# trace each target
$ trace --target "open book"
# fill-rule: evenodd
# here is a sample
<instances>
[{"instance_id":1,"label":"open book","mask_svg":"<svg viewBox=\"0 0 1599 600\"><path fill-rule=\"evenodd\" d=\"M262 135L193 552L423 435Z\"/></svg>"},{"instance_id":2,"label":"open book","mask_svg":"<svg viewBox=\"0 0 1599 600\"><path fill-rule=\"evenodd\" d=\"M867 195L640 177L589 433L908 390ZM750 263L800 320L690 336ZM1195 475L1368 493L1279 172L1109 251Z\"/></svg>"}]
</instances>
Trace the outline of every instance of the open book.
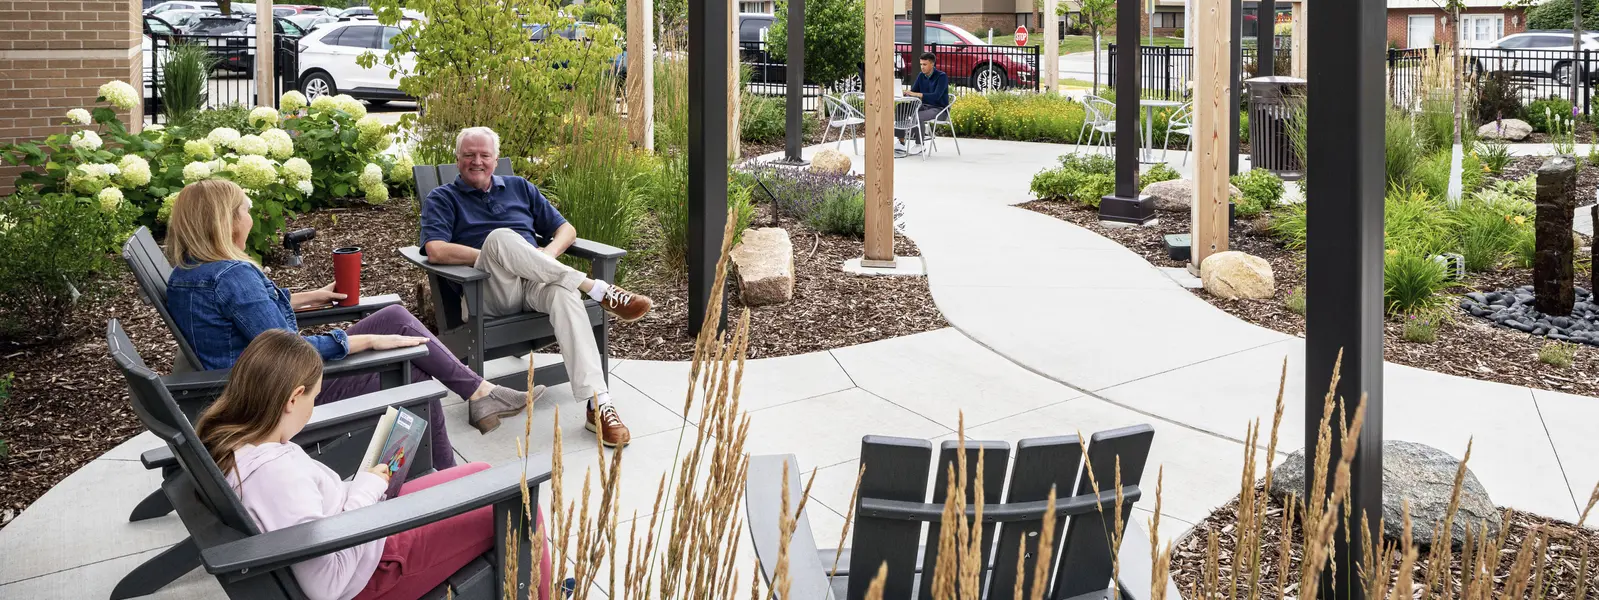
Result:
<instances>
[{"instance_id":1,"label":"open book","mask_svg":"<svg viewBox=\"0 0 1599 600\"><path fill-rule=\"evenodd\" d=\"M388 464L390 476L386 497L393 498L397 496L418 450L428 425L427 421L403 408L389 407L375 429L372 439L361 463L361 470L367 470L378 464Z\"/></svg>"}]
</instances>

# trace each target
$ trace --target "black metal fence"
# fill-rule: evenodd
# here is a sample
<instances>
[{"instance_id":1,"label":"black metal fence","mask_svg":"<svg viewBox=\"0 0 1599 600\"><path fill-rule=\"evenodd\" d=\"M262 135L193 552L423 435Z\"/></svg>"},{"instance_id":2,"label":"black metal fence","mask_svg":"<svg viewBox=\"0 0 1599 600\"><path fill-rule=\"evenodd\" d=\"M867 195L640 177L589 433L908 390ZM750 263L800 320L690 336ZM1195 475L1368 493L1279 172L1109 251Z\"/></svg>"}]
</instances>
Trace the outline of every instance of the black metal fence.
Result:
<instances>
[{"instance_id":1,"label":"black metal fence","mask_svg":"<svg viewBox=\"0 0 1599 600\"><path fill-rule=\"evenodd\" d=\"M1168 100L1186 99L1191 93L1189 83L1192 79L1194 64L1194 49L1187 47L1140 46L1140 78L1146 94ZM1256 70L1257 52L1255 47L1244 47L1242 51L1242 76L1246 78ZM1115 58L1118 46L1110 43L1108 55L1108 85L1114 86L1117 75ZM1290 49L1278 45L1275 61L1282 63L1290 61Z\"/></svg>"},{"instance_id":2,"label":"black metal fence","mask_svg":"<svg viewBox=\"0 0 1599 600\"><path fill-rule=\"evenodd\" d=\"M276 107L282 92L297 88L298 68L298 36L275 34L275 45L273 89L263 91L267 98L258 98L255 77L256 38L252 35L200 35L152 36L150 47L144 51L144 114L158 123L165 119L162 94L167 65L175 46L188 44L204 46L216 63L207 77L203 108L216 108L233 104L255 106L266 100Z\"/></svg>"},{"instance_id":3,"label":"black metal fence","mask_svg":"<svg viewBox=\"0 0 1599 600\"><path fill-rule=\"evenodd\" d=\"M961 46L928 44L925 50L938 56L936 67L946 72L950 78L952 96L984 91L1017 90L1038 91L1040 75L1040 48L1036 46ZM786 62L773 58L765 41L740 42L740 60L750 72L750 92L771 95L786 95ZM859 91L862 77L858 74L844 80L823 85L808 79L804 88L803 106L806 111L816 110L824 88L835 91ZM911 56L911 45L896 43L896 67L898 77L907 81L912 79L918 64Z\"/></svg>"}]
</instances>

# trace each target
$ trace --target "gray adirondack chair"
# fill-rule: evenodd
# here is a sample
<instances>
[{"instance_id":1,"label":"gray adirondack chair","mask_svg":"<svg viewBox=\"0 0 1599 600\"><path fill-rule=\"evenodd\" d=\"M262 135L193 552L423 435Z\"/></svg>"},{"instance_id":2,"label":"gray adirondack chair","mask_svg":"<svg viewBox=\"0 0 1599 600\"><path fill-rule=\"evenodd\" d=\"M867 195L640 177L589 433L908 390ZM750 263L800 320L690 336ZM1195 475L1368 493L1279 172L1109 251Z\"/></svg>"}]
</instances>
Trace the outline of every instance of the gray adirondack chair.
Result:
<instances>
[{"instance_id":1,"label":"gray adirondack chair","mask_svg":"<svg viewBox=\"0 0 1599 600\"><path fill-rule=\"evenodd\" d=\"M188 559L215 575L230 599L304 599L290 565L488 506L494 506L496 546L424 597L428 598L504 598L502 566L510 560L518 561L524 583L533 564L529 553L531 524L524 523L521 486L524 470L521 464L506 465L411 494L321 520L265 533L259 530L196 435L190 423L159 378L144 365L117 321L109 322L107 338L111 356L128 383L135 411L148 429L167 444L181 467L164 479L163 488L192 537L161 554L171 560ZM426 418L429 402L444 395L446 389L435 381L425 381L318 407L316 418L293 440L340 474L354 474L379 418L389 406L404 407ZM527 468L529 490L536 500L537 487L550 478L548 458L535 458ZM432 466L425 436L413 471L426 472ZM509 522L518 540L519 556L511 558L506 531ZM524 584L514 597L527 598L530 590Z\"/></svg>"},{"instance_id":2,"label":"gray adirondack chair","mask_svg":"<svg viewBox=\"0 0 1599 600\"><path fill-rule=\"evenodd\" d=\"M1031 544L1025 558L1025 589L1031 592L1037 556L1036 546L1051 486L1057 490L1053 580L1048 583L1046 597L1057 600L1146 600L1149 596L1149 545L1130 519L1132 505L1141 498L1139 484L1154 432L1147 424L1093 434L1087 449L1100 490L1096 495L1083 468L1082 447L1076 435L1027 439L1017 443L1007 485L1006 473L1013 453L1008 442L972 441L966 444L968 481L975 480L980 450L985 464L982 557L985 567L981 576L991 599L1009 598L1016 584L1018 541L1025 539ZM789 548L791 584L788 600L862 599L880 564L888 564L884 599L931 599L932 586L923 584L937 562L942 513L948 490L949 465L955 463L959 450L955 440L942 443L936 465L932 464L932 445L925 440L866 435L862 442L861 461L866 470L855 505L854 542L837 557L838 573L829 579L835 548L818 549L806 517L801 514ZM790 507L797 507L803 493L802 473L792 454L751 457L746 498L749 529L763 575L770 584L777 564L784 464L788 467ZM1121 458L1124 536L1120 550L1120 598L1109 598L1113 568L1108 532L1113 527L1116 490L1112 489L1117 455ZM929 492L929 467L936 473ZM975 513L968 504L968 519Z\"/></svg>"},{"instance_id":3,"label":"gray adirondack chair","mask_svg":"<svg viewBox=\"0 0 1599 600\"><path fill-rule=\"evenodd\" d=\"M420 247L412 246L398 250L403 257L427 273L440 341L475 372L485 376L484 363L502 357L523 355L555 343L554 331L547 314L534 311L495 317L484 317L482 285L488 274L467 265L443 265L430 263ZM565 254L590 261L589 278L614 282L618 263L625 254L624 250L579 237ZM460 172L454 164L420 165L414 167L418 198L424 201L435 188L452 183ZM585 297L585 304L602 362L602 369L608 380L608 318L598 303ZM535 383L553 387L570 380L563 364L535 367ZM525 391L528 385L524 373L514 372L491 380L497 384ZM510 159L502 158L497 162L495 175L513 176Z\"/></svg>"},{"instance_id":4,"label":"gray adirondack chair","mask_svg":"<svg viewBox=\"0 0 1599 600\"><path fill-rule=\"evenodd\" d=\"M167 284L173 269L147 228L141 227L124 243L122 255L137 283L143 300L158 312L179 350L174 357L174 373L159 379L187 417L193 419L218 395L226 382L228 370L198 371L200 362L167 308ZM324 373L329 377L377 372L385 389L411 383L411 361L427 355L426 346L366 352L326 363ZM162 574L152 570L167 563L154 559L147 563L151 568L137 570L117 586L113 600L151 594L198 565L197 559L186 565L180 563ZM366 297L360 305L305 311L296 316L302 326L357 319L400 301L396 294ZM135 507L128 519L134 522L161 517L173 510L162 490L155 490ZM140 458L146 469L162 469L166 475L179 466L169 447L159 447L143 453Z\"/></svg>"}]
</instances>

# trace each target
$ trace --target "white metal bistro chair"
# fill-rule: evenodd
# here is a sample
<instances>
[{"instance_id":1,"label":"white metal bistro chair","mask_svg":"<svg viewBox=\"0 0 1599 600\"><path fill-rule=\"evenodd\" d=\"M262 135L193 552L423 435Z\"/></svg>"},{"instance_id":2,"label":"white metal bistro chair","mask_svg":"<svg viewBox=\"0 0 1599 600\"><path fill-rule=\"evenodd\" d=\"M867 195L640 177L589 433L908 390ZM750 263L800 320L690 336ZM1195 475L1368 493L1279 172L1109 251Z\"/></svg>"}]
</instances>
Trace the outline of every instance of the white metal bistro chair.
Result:
<instances>
[{"instance_id":1,"label":"white metal bistro chair","mask_svg":"<svg viewBox=\"0 0 1599 600\"><path fill-rule=\"evenodd\" d=\"M1083 126L1080 130L1078 145L1082 144L1083 133L1087 133L1087 143L1091 146L1095 145L1096 135L1102 142L1109 140L1113 146L1116 132L1116 123L1114 118L1115 104L1105 99L1094 95L1089 95L1084 97L1085 118Z\"/></svg>"},{"instance_id":2,"label":"white metal bistro chair","mask_svg":"<svg viewBox=\"0 0 1599 600\"><path fill-rule=\"evenodd\" d=\"M847 131L853 130L857 134L851 136L853 150L855 154L859 155L858 140L858 133L866 121L863 114L848 102L846 93L844 98L827 95L822 96L824 107L827 113L827 124L820 142L824 143L830 131L835 127L840 130L836 144L836 148L841 148L842 139Z\"/></svg>"},{"instance_id":3,"label":"white metal bistro chair","mask_svg":"<svg viewBox=\"0 0 1599 600\"><path fill-rule=\"evenodd\" d=\"M1186 164L1187 159L1192 150L1193 124L1193 101L1184 104L1176 110L1169 119L1163 144L1162 162L1166 160L1166 156L1169 152L1170 138L1174 133L1183 136L1185 140L1185 152L1182 164Z\"/></svg>"},{"instance_id":4,"label":"white metal bistro chair","mask_svg":"<svg viewBox=\"0 0 1599 600\"><path fill-rule=\"evenodd\" d=\"M919 116L921 105L921 99L913 97L900 97L895 99L894 112L894 122L893 126L896 134L903 131L906 138L905 143L906 147L905 154L908 155L912 136L914 136L921 145L920 151L925 155L927 149L923 126Z\"/></svg>"},{"instance_id":5,"label":"white metal bistro chair","mask_svg":"<svg viewBox=\"0 0 1599 600\"><path fill-rule=\"evenodd\" d=\"M932 149L936 150L937 131L937 127L943 126L948 128L950 136L954 141L957 151L957 155L961 154L958 137L950 115L951 107L946 106L935 116L931 120L926 122L925 126L927 133L927 138Z\"/></svg>"}]
</instances>

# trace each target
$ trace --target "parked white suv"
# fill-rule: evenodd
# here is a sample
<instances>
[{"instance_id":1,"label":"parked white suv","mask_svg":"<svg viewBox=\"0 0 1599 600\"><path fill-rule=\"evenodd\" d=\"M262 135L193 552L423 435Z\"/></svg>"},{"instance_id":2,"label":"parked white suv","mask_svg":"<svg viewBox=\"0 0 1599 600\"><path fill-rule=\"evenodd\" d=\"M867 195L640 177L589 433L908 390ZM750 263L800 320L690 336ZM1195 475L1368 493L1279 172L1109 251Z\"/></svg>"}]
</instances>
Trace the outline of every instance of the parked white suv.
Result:
<instances>
[{"instance_id":1,"label":"parked white suv","mask_svg":"<svg viewBox=\"0 0 1599 600\"><path fill-rule=\"evenodd\" d=\"M399 88L400 73L390 78L390 69L383 61L383 56L389 51L391 39L400 33L400 28L366 20L322 24L299 41L299 88L309 99L324 95L347 94L376 105L393 100L410 100ZM369 50L379 58L372 68L363 68L355 60ZM401 73L410 72L415 66L414 57L408 54L402 57Z\"/></svg>"},{"instance_id":2,"label":"parked white suv","mask_svg":"<svg viewBox=\"0 0 1599 600\"><path fill-rule=\"evenodd\" d=\"M1570 85L1573 68L1573 41L1571 31L1541 30L1513 34L1500 39L1487 47L1466 49L1468 70L1474 73L1489 73L1504 72L1512 76L1555 79L1560 85ZM1585 51L1599 51L1599 34L1590 31L1583 34L1581 47ZM1599 73L1599 61L1594 61L1585 79L1594 80Z\"/></svg>"}]
</instances>

